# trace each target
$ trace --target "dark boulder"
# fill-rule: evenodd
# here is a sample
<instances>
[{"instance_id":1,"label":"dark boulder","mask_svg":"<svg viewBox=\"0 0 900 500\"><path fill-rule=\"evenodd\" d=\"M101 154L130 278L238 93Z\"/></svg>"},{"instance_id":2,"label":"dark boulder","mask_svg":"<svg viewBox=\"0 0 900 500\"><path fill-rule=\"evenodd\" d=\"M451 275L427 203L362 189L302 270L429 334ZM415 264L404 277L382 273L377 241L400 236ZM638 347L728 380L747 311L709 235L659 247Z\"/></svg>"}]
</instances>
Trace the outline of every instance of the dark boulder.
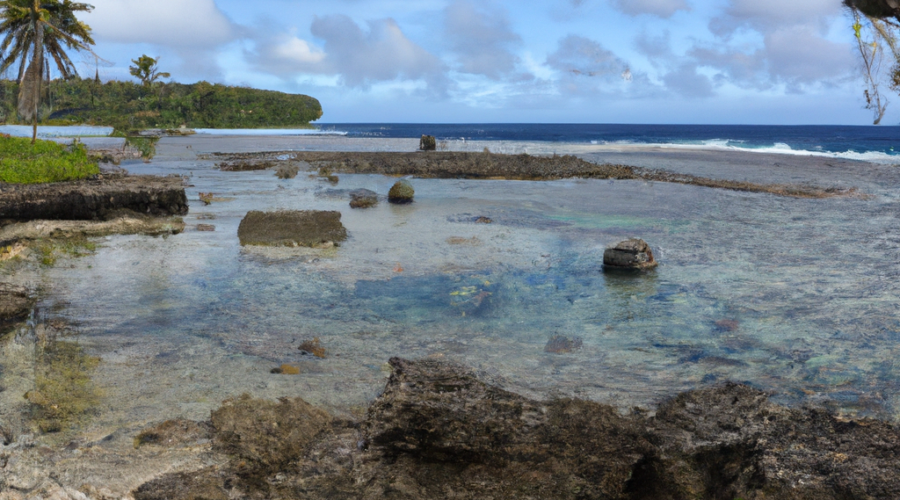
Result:
<instances>
[{"instance_id":1,"label":"dark boulder","mask_svg":"<svg viewBox=\"0 0 900 500\"><path fill-rule=\"evenodd\" d=\"M393 185L389 192L388 198L390 203L397 204L408 204L414 201L415 192L411 184L405 180L400 180Z\"/></svg>"},{"instance_id":2,"label":"dark boulder","mask_svg":"<svg viewBox=\"0 0 900 500\"><path fill-rule=\"evenodd\" d=\"M623 241L612 247L607 248L604 253L603 262L604 268L609 269L642 270L651 269L657 267L658 263L654 258L652 251L647 243L640 239L633 238L628 240Z\"/></svg>"},{"instance_id":3,"label":"dark boulder","mask_svg":"<svg viewBox=\"0 0 900 500\"><path fill-rule=\"evenodd\" d=\"M347 239L347 233L341 221L341 213L336 211L282 211L272 212L250 211L241 222L238 229L238 236L242 245L295 246L317 247L331 243L337 244Z\"/></svg>"},{"instance_id":4,"label":"dark boulder","mask_svg":"<svg viewBox=\"0 0 900 500\"><path fill-rule=\"evenodd\" d=\"M189 474L171 473L139 488L134 495L138 500L205 498L258 498L439 499L658 500L719 499L794 500L900 499L900 429L889 423L866 419L845 419L821 409L791 409L770 402L766 393L744 385L730 383L683 393L660 405L655 414L638 410L625 415L612 406L576 399L532 400L489 384L464 367L434 360L411 361L391 358L392 373L383 394L373 402L361 424L336 420L301 400L260 401L244 397L226 403L212 415L215 448L231 459L221 472L209 469Z\"/></svg>"},{"instance_id":5,"label":"dark boulder","mask_svg":"<svg viewBox=\"0 0 900 500\"><path fill-rule=\"evenodd\" d=\"M32 185L0 184L0 220L26 221L35 220L101 220L120 215L122 210L157 216L186 215L189 209L182 179L177 177L134 176L119 177Z\"/></svg>"},{"instance_id":6,"label":"dark boulder","mask_svg":"<svg viewBox=\"0 0 900 500\"><path fill-rule=\"evenodd\" d=\"M25 289L20 287L4 283L0 283L0 327L10 323L24 320L28 317L35 303L35 299L31 298Z\"/></svg>"},{"instance_id":7,"label":"dark boulder","mask_svg":"<svg viewBox=\"0 0 900 500\"><path fill-rule=\"evenodd\" d=\"M352 208L362 208L362 209L374 207L378 204L378 197L376 193L367 189L360 189L350 192L351 201L349 206Z\"/></svg>"},{"instance_id":8,"label":"dark boulder","mask_svg":"<svg viewBox=\"0 0 900 500\"><path fill-rule=\"evenodd\" d=\"M436 151L436 140L434 136L422 135L420 141L419 149L422 151Z\"/></svg>"}]
</instances>

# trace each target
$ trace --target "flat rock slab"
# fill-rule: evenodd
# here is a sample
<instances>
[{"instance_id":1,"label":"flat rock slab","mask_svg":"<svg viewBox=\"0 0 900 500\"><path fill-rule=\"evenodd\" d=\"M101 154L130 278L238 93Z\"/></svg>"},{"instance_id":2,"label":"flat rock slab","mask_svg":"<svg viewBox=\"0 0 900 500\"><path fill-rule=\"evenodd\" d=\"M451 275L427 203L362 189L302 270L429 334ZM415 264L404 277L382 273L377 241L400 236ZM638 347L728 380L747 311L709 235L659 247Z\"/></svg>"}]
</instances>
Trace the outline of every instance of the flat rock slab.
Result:
<instances>
[{"instance_id":1,"label":"flat rock slab","mask_svg":"<svg viewBox=\"0 0 900 500\"><path fill-rule=\"evenodd\" d=\"M181 177L126 176L122 177L31 185L0 184L0 220L24 221L37 220L92 220L107 219L123 209L156 216L185 215L188 211L188 204Z\"/></svg>"},{"instance_id":2,"label":"flat rock slab","mask_svg":"<svg viewBox=\"0 0 900 500\"><path fill-rule=\"evenodd\" d=\"M336 244L347 239L347 232L342 223L340 212L334 211L284 211L270 212L250 211L241 222L237 232L242 246L251 245L274 246L294 246L317 247L332 243Z\"/></svg>"},{"instance_id":3,"label":"flat rock slab","mask_svg":"<svg viewBox=\"0 0 900 500\"><path fill-rule=\"evenodd\" d=\"M139 234L155 236L161 236L179 234L184 231L185 225L181 218L120 217L107 221L81 221L39 220L10 224L0 228L0 244L51 238L97 237L115 234Z\"/></svg>"}]
</instances>

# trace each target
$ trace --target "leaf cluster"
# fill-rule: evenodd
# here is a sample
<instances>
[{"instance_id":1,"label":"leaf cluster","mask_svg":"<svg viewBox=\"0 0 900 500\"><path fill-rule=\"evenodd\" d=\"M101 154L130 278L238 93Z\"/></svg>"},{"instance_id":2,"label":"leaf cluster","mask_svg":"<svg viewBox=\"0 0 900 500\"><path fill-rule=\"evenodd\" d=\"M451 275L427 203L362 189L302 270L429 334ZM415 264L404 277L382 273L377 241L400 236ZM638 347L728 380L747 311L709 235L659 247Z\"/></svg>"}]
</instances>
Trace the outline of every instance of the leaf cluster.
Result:
<instances>
[{"instance_id":1,"label":"leaf cluster","mask_svg":"<svg viewBox=\"0 0 900 500\"><path fill-rule=\"evenodd\" d=\"M44 50L54 59L57 67L64 78L71 78L77 75L76 67L67 54L66 50L90 50L89 46L94 44L91 27L77 19L76 12L91 12L93 6L68 0L0 0L0 34L5 35L0 45L0 53L5 54L0 62L0 73L19 60L19 81L22 77L29 57L28 51L34 46L35 36L42 33ZM41 30L36 29L40 25Z\"/></svg>"}]
</instances>

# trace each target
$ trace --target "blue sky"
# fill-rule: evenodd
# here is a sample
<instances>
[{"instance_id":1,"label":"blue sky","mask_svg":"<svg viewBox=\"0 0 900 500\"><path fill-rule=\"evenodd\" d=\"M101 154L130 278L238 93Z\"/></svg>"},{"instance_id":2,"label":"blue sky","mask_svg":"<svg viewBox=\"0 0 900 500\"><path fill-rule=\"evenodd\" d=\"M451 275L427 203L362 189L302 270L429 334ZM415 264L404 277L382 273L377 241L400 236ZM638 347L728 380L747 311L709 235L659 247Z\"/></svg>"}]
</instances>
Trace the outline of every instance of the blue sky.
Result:
<instances>
[{"instance_id":1,"label":"blue sky","mask_svg":"<svg viewBox=\"0 0 900 500\"><path fill-rule=\"evenodd\" d=\"M161 68L179 82L208 81L308 94L319 98L326 113L321 122L533 122L792 124L871 124L871 113L863 108L863 89L853 45L852 22L838 0L566 0L535 2L503 0L255 0L92 0L96 10L83 18L94 28L97 53L108 61L99 67L103 79L128 79L128 61L144 53L160 57ZM887 125L900 122L900 98L883 120ZM94 60L86 58L83 73L94 74Z\"/></svg>"}]
</instances>

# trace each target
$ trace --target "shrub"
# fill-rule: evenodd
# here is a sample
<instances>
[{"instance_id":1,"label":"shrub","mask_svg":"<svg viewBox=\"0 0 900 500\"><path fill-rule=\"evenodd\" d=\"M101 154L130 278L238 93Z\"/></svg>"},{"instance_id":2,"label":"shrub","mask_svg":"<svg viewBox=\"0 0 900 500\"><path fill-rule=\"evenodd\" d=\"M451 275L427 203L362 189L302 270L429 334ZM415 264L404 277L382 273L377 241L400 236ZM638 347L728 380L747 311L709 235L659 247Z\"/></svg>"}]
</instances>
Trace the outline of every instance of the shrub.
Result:
<instances>
[{"instance_id":1,"label":"shrub","mask_svg":"<svg viewBox=\"0 0 900 500\"><path fill-rule=\"evenodd\" d=\"M0 182L20 184L29 184L55 182L82 179L100 172L96 162L91 161L88 157L86 148L80 144L67 146L50 141L39 140L32 146L30 138L0 137Z\"/></svg>"}]
</instances>

